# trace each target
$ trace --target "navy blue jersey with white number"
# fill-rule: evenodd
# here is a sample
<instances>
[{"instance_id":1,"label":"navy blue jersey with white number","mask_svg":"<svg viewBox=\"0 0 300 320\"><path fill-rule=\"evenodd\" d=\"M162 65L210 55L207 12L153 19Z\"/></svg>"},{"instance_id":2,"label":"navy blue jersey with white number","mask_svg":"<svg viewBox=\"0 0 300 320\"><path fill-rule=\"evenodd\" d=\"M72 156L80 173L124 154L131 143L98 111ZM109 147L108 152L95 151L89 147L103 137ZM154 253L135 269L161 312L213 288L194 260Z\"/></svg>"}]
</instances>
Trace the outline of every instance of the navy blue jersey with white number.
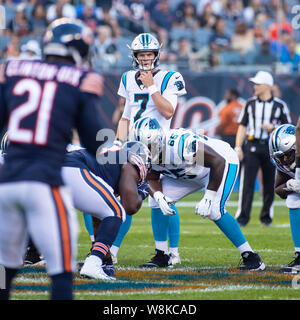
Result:
<instances>
[{"instance_id":1,"label":"navy blue jersey with white number","mask_svg":"<svg viewBox=\"0 0 300 320\"><path fill-rule=\"evenodd\" d=\"M100 98L96 87L102 80L98 74L79 68L67 63L52 63L45 61L33 61L17 60L8 62L0 66L0 131L7 127L9 143L7 150L6 160L0 171L0 182L8 182L32 180L44 182L54 186L58 186L63 184L61 176L61 167L64 161L66 147L71 141L73 128L77 129L81 142L93 155L101 143L96 141L96 133L105 126L100 111Z\"/></svg>"}]
</instances>

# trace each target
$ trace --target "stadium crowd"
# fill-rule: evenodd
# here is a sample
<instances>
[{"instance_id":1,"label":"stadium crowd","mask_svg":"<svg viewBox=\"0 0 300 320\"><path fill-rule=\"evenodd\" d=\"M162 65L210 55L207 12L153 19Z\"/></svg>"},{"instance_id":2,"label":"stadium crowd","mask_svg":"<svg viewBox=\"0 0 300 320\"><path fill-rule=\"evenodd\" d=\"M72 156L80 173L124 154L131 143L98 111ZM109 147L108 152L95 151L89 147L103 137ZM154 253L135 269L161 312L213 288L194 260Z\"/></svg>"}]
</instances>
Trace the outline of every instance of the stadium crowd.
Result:
<instances>
[{"instance_id":1,"label":"stadium crowd","mask_svg":"<svg viewBox=\"0 0 300 320\"><path fill-rule=\"evenodd\" d=\"M92 60L94 67L104 70L119 70L126 69L131 66L131 61L128 57L129 53L127 46L138 33L145 32L150 32L157 36L163 47L160 59L162 67L184 70L202 71L213 70L218 66L241 65L267 65L271 67L277 67L277 72L298 72L300 60L300 32L293 27L292 20L296 17L292 10L293 6L299 4L299 0L158 0L22 0L0 0L0 4L5 8L6 28L0 31L0 56L2 60L24 58L39 58L41 54L42 36L48 24L58 17L76 17L84 21L94 31L95 39L92 54Z\"/></svg>"}]
</instances>

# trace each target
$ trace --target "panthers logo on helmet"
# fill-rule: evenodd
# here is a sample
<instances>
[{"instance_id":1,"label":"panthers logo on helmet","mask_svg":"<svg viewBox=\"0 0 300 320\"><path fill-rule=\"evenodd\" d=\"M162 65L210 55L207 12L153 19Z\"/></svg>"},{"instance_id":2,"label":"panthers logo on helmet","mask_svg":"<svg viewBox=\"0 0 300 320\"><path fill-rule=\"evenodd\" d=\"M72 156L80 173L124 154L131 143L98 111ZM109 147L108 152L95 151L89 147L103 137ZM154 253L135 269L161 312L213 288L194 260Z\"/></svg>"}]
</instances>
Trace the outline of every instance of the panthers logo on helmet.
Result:
<instances>
[{"instance_id":1,"label":"panthers logo on helmet","mask_svg":"<svg viewBox=\"0 0 300 320\"><path fill-rule=\"evenodd\" d=\"M137 36L132 42L130 47L132 60L133 60L133 68L142 70L147 71L154 69L159 65L159 59L161 46L162 46L154 36L148 33L142 33ZM151 65L150 69L145 70L144 68L139 62L137 58L137 54L140 52L152 52L156 55Z\"/></svg>"}]
</instances>

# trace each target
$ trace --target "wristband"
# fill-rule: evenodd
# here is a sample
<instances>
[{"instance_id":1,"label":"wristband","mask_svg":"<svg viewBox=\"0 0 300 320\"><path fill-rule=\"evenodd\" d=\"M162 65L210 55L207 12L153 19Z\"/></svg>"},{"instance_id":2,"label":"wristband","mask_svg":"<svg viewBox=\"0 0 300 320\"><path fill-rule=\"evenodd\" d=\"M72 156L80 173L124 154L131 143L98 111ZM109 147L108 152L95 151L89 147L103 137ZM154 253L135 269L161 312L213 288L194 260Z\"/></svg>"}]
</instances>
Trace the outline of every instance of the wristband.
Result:
<instances>
[{"instance_id":1,"label":"wristband","mask_svg":"<svg viewBox=\"0 0 300 320\"><path fill-rule=\"evenodd\" d=\"M209 199L212 200L214 199L217 193L216 191L210 190L207 189L205 192L204 197Z\"/></svg>"},{"instance_id":2,"label":"wristband","mask_svg":"<svg viewBox=\"0 0 300 320\"><path fill-rule=\"evenodd\" d=\"M243 149L239 146L237 146L233 149L236 151L242 150Z\"/></svg>"},{"instance_id":3,"label":"wristband","mask_svg":"<svg viewBox=\"0 0 300 320\"><path fill-rule=\"evenodd\" d=\"M154 93L158 92L158 90L155 84L154 84L150 86L149 85L148 90L150 95L154 94Z\"/></svg>"}]
</instances>

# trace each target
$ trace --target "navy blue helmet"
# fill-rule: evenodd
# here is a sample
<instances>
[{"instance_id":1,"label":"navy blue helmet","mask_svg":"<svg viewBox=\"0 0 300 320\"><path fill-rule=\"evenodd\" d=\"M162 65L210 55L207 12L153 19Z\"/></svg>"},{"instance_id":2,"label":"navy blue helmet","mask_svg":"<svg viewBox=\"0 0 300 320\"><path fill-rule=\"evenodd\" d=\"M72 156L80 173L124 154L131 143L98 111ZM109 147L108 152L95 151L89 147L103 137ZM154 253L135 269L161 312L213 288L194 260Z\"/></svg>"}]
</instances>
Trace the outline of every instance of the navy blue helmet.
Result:
<instances>
[{"instance_id":1,"label":"navy blue helmet","mask_svg":"<svg viewBox=\"0 0 300 320\"><path fill-rule=\"evenodd\" d=\"M90 47L93 42L93 35L92 30L88 27L81 21L77 19L69 18L64 17L56 20L51 23L48 27L45 33L43 41L43 53L45 57L50 55L66 57L71 58L76 65L80 66L87 62L89 58Z\"/></svg>"}]
</instances>

